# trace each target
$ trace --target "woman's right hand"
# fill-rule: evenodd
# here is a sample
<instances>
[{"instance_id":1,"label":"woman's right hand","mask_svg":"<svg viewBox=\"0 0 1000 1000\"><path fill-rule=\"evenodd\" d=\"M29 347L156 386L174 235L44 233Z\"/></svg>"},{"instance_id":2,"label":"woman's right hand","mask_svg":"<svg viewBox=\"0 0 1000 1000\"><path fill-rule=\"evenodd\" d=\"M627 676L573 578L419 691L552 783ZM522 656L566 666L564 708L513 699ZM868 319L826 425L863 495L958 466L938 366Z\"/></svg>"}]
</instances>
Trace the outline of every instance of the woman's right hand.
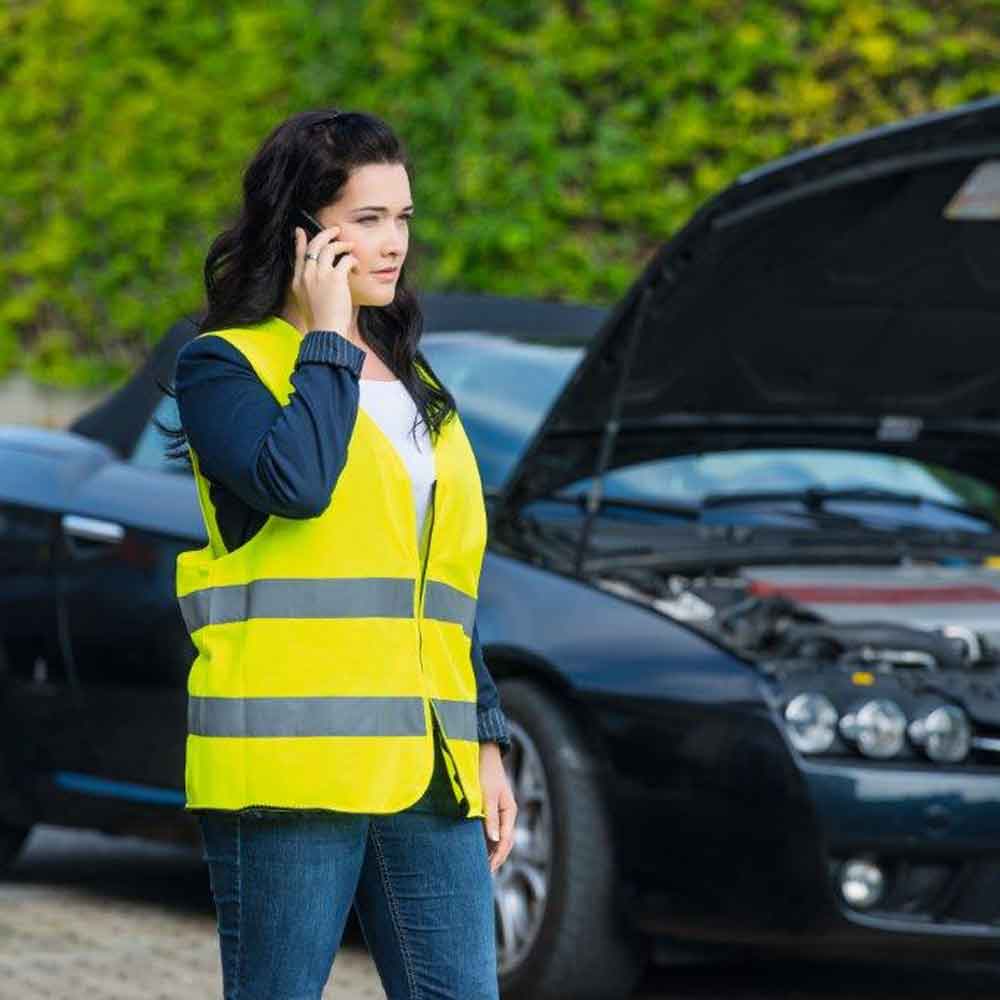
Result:
<instances>
[{"instance_id":1,"label":"woman's right hand","mask_svg":"<svg viewBox=\"0 0 1000 1000\"><path fill-rule=\"evenodd\" d=\"M349 273L359 262L349 251L354 242L336 240L340 226L327 227L307 242L305 232L301 227L295 226L295 268L292 283L292 293L300 313L306 321L306 329L332 329L347 338L353 312L353 305L348 281ZM305 259L306 251L318 255L318 259ZM331 263L337 255L343 253L342 257L335 267Z\"/></svg>"}]
</instances>

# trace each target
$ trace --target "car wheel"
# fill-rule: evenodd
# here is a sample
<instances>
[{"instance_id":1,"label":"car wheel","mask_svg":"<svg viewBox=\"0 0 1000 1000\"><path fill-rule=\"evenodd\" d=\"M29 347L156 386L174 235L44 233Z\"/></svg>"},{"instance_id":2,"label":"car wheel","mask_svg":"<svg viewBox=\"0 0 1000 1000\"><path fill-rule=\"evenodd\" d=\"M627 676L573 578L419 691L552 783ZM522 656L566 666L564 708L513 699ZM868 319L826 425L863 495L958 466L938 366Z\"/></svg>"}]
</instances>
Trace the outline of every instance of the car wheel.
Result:
<instances>
[{"instance_id":1,"label":"car wheel","mask_svg":"<svg viewBox=\"0 0 1000 1000\"><path fill-rule=\"evenodd\" d=\"M613 1000L629 996L642 973L648 956L648 941L628 931L614 907L616 876L611 823L600 788L594 758L573 717L554 697L530 682L511 679L498 684L510 731L511 749L503 760L518 808L513 845L507 859L493 876L499 983L504 1000L554 1000L571 996L577 1000Z\"/></svg>"}]
</instances>

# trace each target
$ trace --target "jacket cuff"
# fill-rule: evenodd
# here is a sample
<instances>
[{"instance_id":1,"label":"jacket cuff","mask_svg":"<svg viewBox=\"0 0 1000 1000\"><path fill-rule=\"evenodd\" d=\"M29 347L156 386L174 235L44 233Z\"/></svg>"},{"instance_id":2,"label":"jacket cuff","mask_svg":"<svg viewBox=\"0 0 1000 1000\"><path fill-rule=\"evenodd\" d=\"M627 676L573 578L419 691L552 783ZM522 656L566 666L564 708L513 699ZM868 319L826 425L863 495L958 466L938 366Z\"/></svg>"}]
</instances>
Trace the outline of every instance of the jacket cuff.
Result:
<instances>
[{"instance_id":1,"label":"jacket cuff","mask_svg":"<svg viewBox=\"0 0 1000 1000\"><path fill-rule=\"evenodd\" d=\"M502 758L510 751L511 742L506 717L502 709L498 707L488 708L477 711L477 720L478 738L480 742L494 741L498 743Z\"/></svg>"},{"instance_id":2,"label":"jacket cuff","mask_svg":"<svg viewBox=\"0 0 1000 1000\"><path fill-rule=\"evenodd\" d=\"M359 377L366 352L334 330L311 330L302 338L296 363L296 368L300 364L313 362L337 364L349 368Z\"/></svg>"}]
</instances>

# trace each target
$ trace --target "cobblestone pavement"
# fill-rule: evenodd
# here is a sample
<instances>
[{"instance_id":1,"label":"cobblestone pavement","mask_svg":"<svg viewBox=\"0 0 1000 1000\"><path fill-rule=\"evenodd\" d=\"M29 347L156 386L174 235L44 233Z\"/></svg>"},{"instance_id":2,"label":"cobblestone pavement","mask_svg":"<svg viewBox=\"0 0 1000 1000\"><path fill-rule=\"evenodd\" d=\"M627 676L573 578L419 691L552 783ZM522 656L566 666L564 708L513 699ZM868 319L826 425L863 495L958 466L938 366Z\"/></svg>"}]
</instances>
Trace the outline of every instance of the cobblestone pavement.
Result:
<instances>
[{"instance_id":1,"label":"cobblestone pavement","mask_svg":"<svg viewBox=\"0 0 1000 1000\"><path fill-rule=\"evenodd\" d=\"M221 996L221 970L215 915L206 869L197 850L159 845L132 838L115 838L89 832L40 827L34 831L17 863L0 884L0 1000L202 1000ZM385 995L360 933L350 925L323 996L347 1000L384 1000Z\"/></svg>"},{"instance_id":2,"label":"cobblestone pavement","mask_svg":"<svg viewBox=\"0 0 1000 1000\"><path fill-rule=\"evenodd\" d=\"M206 869L197 850L42 826L33 833L21 857L0 884L0 1000L208 1000L221 997L221 977L214 909ZM1000 953L996 964L951 964L926 967L829 963L734 963L651 970L633 1000L855 1000L969 1000L1000 996ZM354 918L350 918L324 997L346 1000L384 1000L385 995Z\"/></svg>"}]
</instances>

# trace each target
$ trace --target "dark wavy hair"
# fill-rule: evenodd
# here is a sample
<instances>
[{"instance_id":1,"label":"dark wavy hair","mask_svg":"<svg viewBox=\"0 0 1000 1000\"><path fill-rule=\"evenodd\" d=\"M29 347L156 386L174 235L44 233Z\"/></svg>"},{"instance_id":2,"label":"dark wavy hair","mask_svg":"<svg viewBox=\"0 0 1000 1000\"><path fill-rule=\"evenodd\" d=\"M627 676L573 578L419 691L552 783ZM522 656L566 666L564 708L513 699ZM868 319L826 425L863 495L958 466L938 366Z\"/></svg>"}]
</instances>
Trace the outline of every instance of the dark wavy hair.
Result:
<instances>
[{"instance_id":1,"label":"dark wavy hair","mask_svg":"<svg viewBox=\"0 0 1000 1000\"><path fill-rule=\"evenodd\" d=\"M213 240L204 265L207 310L199 317L198 333L258 323L281 313L294 271L294 210L299 206L314 214L321 208L337 201L353 170L371 163L402 164L412 179L412 169L404 145L385 121L370 113L327 109L297 113L273 128L243 173L243 202L235 222ZM421 418L432 435L438 435L441 424L456 410L455 401L417 347L424 327L419 302L407 282L408 253L400 270L392 303L382 307L361 305L358 311L358 325L362 338L409 391L419 411L413 429ZM169 428L156 419L156 426L169 440L166 456L192 464L183 427ZM163 392L176 398L175 387L156 381ZM417 372L417 362L433 380L429 382Z\"/></svg>"}]
</instances>

